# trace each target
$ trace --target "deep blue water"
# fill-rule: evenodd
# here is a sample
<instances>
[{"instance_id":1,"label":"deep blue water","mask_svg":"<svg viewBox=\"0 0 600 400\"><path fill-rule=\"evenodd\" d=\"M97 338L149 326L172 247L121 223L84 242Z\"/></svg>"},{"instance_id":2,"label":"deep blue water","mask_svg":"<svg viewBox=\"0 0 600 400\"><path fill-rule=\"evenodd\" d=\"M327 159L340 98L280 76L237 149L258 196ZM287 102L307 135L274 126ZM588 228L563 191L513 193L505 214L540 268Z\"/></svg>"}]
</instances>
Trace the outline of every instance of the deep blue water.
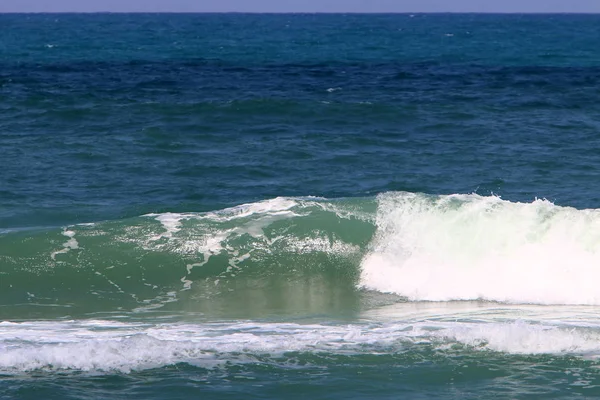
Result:
<instances>
[{"instance_id":1,"label":"deep blue water","mask_svg":"<svg viewBox=\"0 0 600 400\"><path fill-rule=\"evenodd\" d=\"M579 207L594 207L600 199L592 184L597 171L599 54L596 45L600 32L597 16L449 15L240 15L2 15L0 53L2 178L2 224L8 226L86 222L167 210L203 210L283 195L362 196L393 190L431 193L496 193L508 199L530 201L537 197Z\"/></svg>"},{"instance_id":2,"label":"deep blue water","mask_svg":"<svg viewBox=\"0 0 600 400\"><path fill-rule=\"evenodd\" d=\"M598 396L598 292L593 284L600 276L600 191L597 186L600 163L600 15L490 15L430 14L359 15L145 14L0 14L0 397L15 398L139 398L252 397L376 398L476 398L485 394L502 398Z\"/></svg>"}]
</instances>

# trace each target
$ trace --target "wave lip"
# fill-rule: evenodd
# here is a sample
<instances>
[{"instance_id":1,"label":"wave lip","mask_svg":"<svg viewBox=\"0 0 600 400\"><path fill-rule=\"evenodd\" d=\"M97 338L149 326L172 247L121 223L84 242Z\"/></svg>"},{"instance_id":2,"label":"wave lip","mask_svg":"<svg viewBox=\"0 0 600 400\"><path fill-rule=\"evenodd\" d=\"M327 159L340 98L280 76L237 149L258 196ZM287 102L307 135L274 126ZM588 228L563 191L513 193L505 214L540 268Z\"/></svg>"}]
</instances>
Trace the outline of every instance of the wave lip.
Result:
<instances>
[{"instance_id":1,"label":"wave lip","mask_svg":"<svg viewBox=\"0 0 600 400\"><path fill-rule=\"evenodd\" d=\"M432 196L410 193L386 193L378 196L377 230L369 252L362 260L360 286L372 290L398 294L415 301L487 300L514 303L585 305L600 305L600 293L596 284L600 279L600 210L582 210L557 206L546 200L536 200L531 203L516 203L503 200L495 196L464 195Z\"/></svg>"}]
</instances>

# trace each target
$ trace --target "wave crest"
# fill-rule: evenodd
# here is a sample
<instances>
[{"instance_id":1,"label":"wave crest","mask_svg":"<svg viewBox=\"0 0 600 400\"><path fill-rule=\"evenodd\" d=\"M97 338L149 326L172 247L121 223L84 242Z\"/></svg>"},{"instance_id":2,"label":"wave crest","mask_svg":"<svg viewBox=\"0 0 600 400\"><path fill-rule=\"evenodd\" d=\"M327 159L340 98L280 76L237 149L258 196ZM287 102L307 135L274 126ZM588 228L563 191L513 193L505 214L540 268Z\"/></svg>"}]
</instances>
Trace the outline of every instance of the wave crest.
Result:
<instances>
[{"instance_id":1,"label":"wave crest","mask_svg":"<svg viewBox=\"0 0 600 400\"><path fill-rule=\"evenodd\" d=\"M513 203L494 196L485 197L476 195L429 196L409 193L386 193L378 197L377 231L369 252L362 261L361 285L369 289L400 294L412 300L446 301L479 299L517 303L562 304L600 304L600 295L595 284L600 277L600 211L557 206L546 200L536 200L531 203Z\"/></svg>"}]
</instances>

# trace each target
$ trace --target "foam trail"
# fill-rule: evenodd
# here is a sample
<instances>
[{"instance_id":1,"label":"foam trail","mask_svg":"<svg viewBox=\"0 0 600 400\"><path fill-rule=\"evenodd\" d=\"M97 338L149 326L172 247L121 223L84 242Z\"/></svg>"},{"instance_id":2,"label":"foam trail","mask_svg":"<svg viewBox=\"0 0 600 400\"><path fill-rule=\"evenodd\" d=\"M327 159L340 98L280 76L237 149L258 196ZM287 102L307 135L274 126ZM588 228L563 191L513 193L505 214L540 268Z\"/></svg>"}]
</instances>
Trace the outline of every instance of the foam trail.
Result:
<instances>
[{"instance_id":1,"label":"foam trail","mask_svg":"<svg viewBox=\"0 0 600 400\"><path fill-rule=\"evenodd\" d=\"M173 323L158 324L91 320L77 321L41 321L16 323L0 322L0 374L12 374L35 370L57 371L128 372L155 368L182 363L208 368L224 364L242 364L248 362L285 362L286 353L293 352L346 355L387 354L433 349L442 353L448 349L448 345L461 344L475 351L493 351L514 354L569 354L588 358L600 355L600 331L598 326L576 327L527 321L487 322L468 322L413 320L380 323L322 324L275 323L246 321L197 324Z\"/></svg>"},{"instance_id":2,"label":"foam trail","mask_svg":"<svg viewBox=\"0 0 600 400\"><path fill-rule=\"evenodd\" d=\"M412 300L444 301L481 299L517 303L600 305L600 291L596 288L600 277L600 211L559 207L546 200L537 200L531 203L513 203L494 196L456 195L435 197L410 193L386 193L378 197L377 232L369 253L363 258L360 285L365 288L402 295Z\"/></svg>"}]
</instances>

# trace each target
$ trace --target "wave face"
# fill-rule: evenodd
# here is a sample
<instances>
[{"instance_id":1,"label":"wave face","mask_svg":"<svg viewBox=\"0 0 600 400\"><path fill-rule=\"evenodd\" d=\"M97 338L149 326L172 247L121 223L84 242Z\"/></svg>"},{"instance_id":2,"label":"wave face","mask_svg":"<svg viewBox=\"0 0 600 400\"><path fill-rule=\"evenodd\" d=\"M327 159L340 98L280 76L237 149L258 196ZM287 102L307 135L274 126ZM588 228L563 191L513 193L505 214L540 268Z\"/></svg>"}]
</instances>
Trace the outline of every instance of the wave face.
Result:
<instances>
[{"instance_id":1,"label":"wave face","mask_svg":"<svg viewBox=\"0 0 600 400\"><path fill-rule=\"evenodd\" d=\"M4 233L0 238L0 245L8 251L2 260L5 277L0 283L0 303L15 310L14 315L74 314L105 311L183 310L210 313L222 311L247 316L266 310L317 312L326 309L352 309L356 299L355 288L359 275L360 261L376 228L372 221L376 207L375 199L328 200L307 198L277 198L208 213L152 214L130 219L69 226L62 229Z\"/></svg>"},{"instance_id":2,"label":"wave face","mask_svg":"<svg viewBox=\"0 0 600 400\"><path fill-rule=\"evenodd\" d=\"M227 312L240 316L253 316L268 312L298 313L349 312L366 307L387 292L402 301L485 300L516 303L600 305L595 283L600 276L600 211L560 207L542 199L529 203L513 203L493 196L463 195L436 196L403 192L388 192L373 198L336 199L304 198L278 198L207 213L151 214L130 219L75 225L62 228L0 232L2 275L0 282L0 303L7 317L20 318L97 312L171 310L211 313Z\"/></svg>"}]
</instances>

